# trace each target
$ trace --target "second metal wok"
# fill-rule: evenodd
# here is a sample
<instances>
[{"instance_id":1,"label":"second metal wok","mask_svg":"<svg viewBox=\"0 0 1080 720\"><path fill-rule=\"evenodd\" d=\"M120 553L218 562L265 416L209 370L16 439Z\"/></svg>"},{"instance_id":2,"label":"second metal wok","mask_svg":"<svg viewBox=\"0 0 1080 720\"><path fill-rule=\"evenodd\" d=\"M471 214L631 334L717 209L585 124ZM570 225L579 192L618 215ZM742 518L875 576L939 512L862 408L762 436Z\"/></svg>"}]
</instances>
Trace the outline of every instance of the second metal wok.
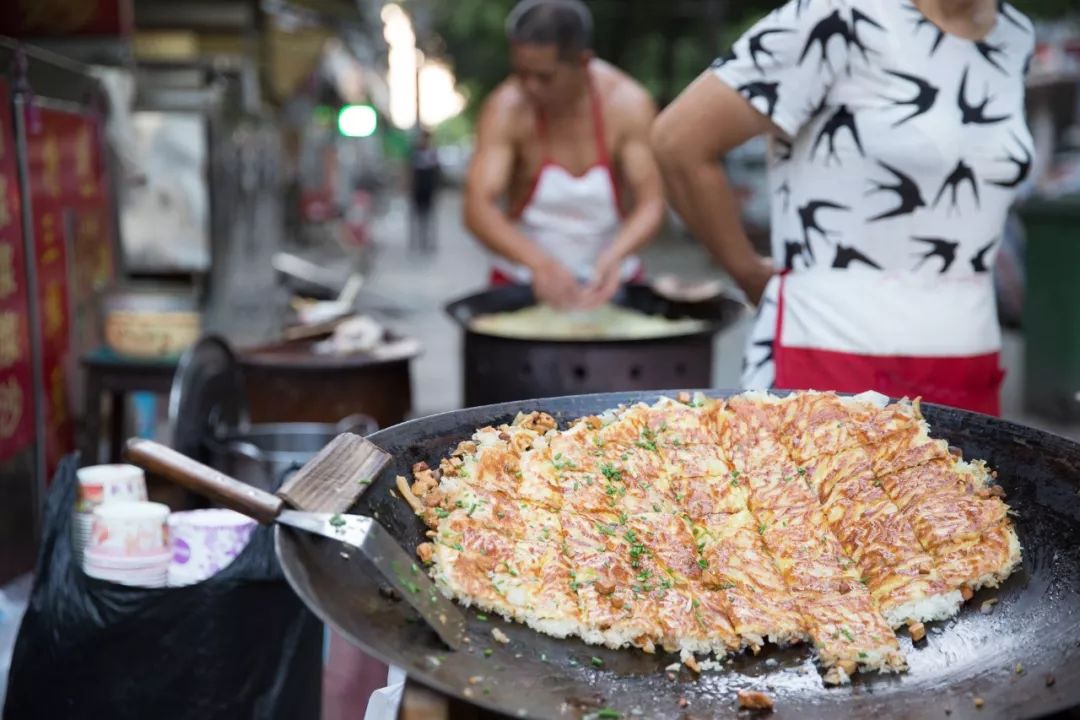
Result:
<instances>
[{"instance_id":1,"label":"second metal wok","mask_svg":"<svg viewBox=\"0 0 1080 720\"><path fill-rule=\"evenodd\" d=\"M598 648L575 639L557 640L516 624L466 611L472 640L467 651L449 653L405 604L382 593L373 573L359 573L334 545L278 527L278 552L291 585L314 612L371 655L403 668L416 680L439 691L514 717L575 717L603 707L627 717L721 717L736 714L737 689L767 690L776 702L776 718L894 717L1013 718L1042 716L1080 703L1080 446L1063 438L989 417L936 406L923 407L936 437L943 437L969 457L986 459L999 473L1024 550L1024 565L1001 588L983 590L951 621L931 624L927 641L914 649L905 635L900 641L911 666L907 673L892 676L858 675L849 687L824 687L807 647L765 649L759 656L738 655L720 669L695 676L684 668L671 675L665 669L677 656ZM545 410L563 422L629 402L656 400L656 393L621 393L528 401L463 410L412 421L378 432L369 438L396 458L361 497L354 511L374 516L411 552L424 540L422 523L393 491L395 474L408 475L411 464L424 459L433 465L478 427L510 421L519 410ZM490 632L497 626L511 639L506 645L494 641ZM983 600L998 598L989 614L979 612Z\"/></svg>"}]
</instances>

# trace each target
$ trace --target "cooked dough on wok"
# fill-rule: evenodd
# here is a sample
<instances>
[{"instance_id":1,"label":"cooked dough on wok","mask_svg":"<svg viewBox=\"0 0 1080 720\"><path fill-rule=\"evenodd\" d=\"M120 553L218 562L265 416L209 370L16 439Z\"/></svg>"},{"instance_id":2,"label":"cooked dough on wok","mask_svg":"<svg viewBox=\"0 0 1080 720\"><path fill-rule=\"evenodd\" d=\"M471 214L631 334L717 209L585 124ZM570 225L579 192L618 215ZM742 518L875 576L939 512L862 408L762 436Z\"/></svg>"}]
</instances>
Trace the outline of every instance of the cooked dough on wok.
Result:
<instances>
[{"instance_id":1,"label":"cooked dough on wok","mask_svg":"<svg viewBox=\"0 0 1080 720\"><path fill-rule=\"evenodd\" d=\"M872 394L850 398L807 391L782 397L753 392L722 400L688 396L619 408L578 420L560 430L551 416L535 411L498 428L481 428L434 469L418 463L411 488L434 540L420 549L440 590L448 596L559 637L574 635L598 645L721 655L773 643L811 642L828 682L844 682L856 670L901 671L906 665L893 629L909 623L950 618L975 588L998 585L1020 564L1020 548L1001 491L983 462L961 460L940 440L933 439L916 401L887 404Z\"/></svg>"},{"instance_id":2,"label":"cooked dough on wok","mask_svg":"<svg viewBox=\"0 0 1080 720\"><path fill-rule=\"evenodd\" d=\"M470 320L469 325L474 332L503 337L542 340L619 340L646 339L694 333L706 328L705 322L694 319L672 319L608 303L596 309L564 311L545 305L536 305L512 311L479 315Z\"/></svg>"}]
</instances>

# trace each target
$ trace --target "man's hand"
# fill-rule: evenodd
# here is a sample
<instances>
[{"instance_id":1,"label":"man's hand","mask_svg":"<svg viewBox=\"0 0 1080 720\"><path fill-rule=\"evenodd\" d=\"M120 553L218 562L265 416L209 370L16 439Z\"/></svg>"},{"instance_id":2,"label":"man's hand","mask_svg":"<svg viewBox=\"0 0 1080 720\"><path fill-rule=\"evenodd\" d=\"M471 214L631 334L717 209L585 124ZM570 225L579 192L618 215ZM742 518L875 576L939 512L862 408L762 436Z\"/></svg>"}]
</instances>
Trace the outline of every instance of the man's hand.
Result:
<instances>
[{"instance_id":1,"label":"man's hand","mask_svg":"<svg viewBox=\"0 0 1080 720\"><path fill-rule=\"evenodd\" d=\"M609 250L601 254L596 263L592 280L585 289L581 299L582 307L589 309L598 307L609 301L617 292L621 284L621 275L624 258L621 254Z\"/></svg>"},{"instance_id":2,"label":"man's hand","mask_svg":"<svg viewBox=\"0 0 1080 720\"><path fill-rule=\"evenodd\" d=\"M538 302L561 310L581 308L583 301L584 291L568 268L553 258L548 258L531 268L533 290Z\"/></svg>"}]
</instances>

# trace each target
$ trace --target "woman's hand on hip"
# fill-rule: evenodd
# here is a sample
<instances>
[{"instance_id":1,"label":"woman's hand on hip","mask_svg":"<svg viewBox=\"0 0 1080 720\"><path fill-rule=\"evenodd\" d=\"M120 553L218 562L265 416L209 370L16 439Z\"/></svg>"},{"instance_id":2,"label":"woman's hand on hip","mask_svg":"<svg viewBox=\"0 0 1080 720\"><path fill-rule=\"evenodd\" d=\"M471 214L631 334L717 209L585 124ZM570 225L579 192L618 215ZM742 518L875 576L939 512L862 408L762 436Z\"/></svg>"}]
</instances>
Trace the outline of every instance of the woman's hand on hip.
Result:
<instances>
[{"instance_id":1,"label":"woman's hand on hip","mask_svg":"<svg viewBox=\"0 0 1080 720\"><path fill-rule=\"evenodd\" d=\"M755 253L738 266L730 269L733 279L747 297L750 302L755 305L759 304L769 280L776 274L776 270L770 259L759 255Z\"/></svg>"}]
</instances>

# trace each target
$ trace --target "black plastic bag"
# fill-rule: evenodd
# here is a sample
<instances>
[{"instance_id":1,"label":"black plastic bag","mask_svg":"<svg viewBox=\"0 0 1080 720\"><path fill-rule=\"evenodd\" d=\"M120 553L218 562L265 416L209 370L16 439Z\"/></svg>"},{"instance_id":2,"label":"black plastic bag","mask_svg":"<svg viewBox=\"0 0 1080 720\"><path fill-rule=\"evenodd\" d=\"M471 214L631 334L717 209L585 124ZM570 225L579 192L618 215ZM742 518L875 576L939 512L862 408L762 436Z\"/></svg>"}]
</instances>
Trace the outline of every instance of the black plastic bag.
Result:
<instances>
[{"instance_id":1,"label":"black plastic bag","mask_svg":"<svg viewBox=\"0 0 1080 720\"><path fill-rule=\"evenodd\" d=\"M271 528L257 527L247 548L226 568L202 583L180 588L146 589L123 586L85 576L74 554L71 519L77 491L77 457L67 457L58 470L47 499L43 535L31 598L15 644L4 715L7 720L58 718L70 719L251 718L319 718L320 706L322 626L291 591L276 559Z\"/></svg>"}]
</instances>

